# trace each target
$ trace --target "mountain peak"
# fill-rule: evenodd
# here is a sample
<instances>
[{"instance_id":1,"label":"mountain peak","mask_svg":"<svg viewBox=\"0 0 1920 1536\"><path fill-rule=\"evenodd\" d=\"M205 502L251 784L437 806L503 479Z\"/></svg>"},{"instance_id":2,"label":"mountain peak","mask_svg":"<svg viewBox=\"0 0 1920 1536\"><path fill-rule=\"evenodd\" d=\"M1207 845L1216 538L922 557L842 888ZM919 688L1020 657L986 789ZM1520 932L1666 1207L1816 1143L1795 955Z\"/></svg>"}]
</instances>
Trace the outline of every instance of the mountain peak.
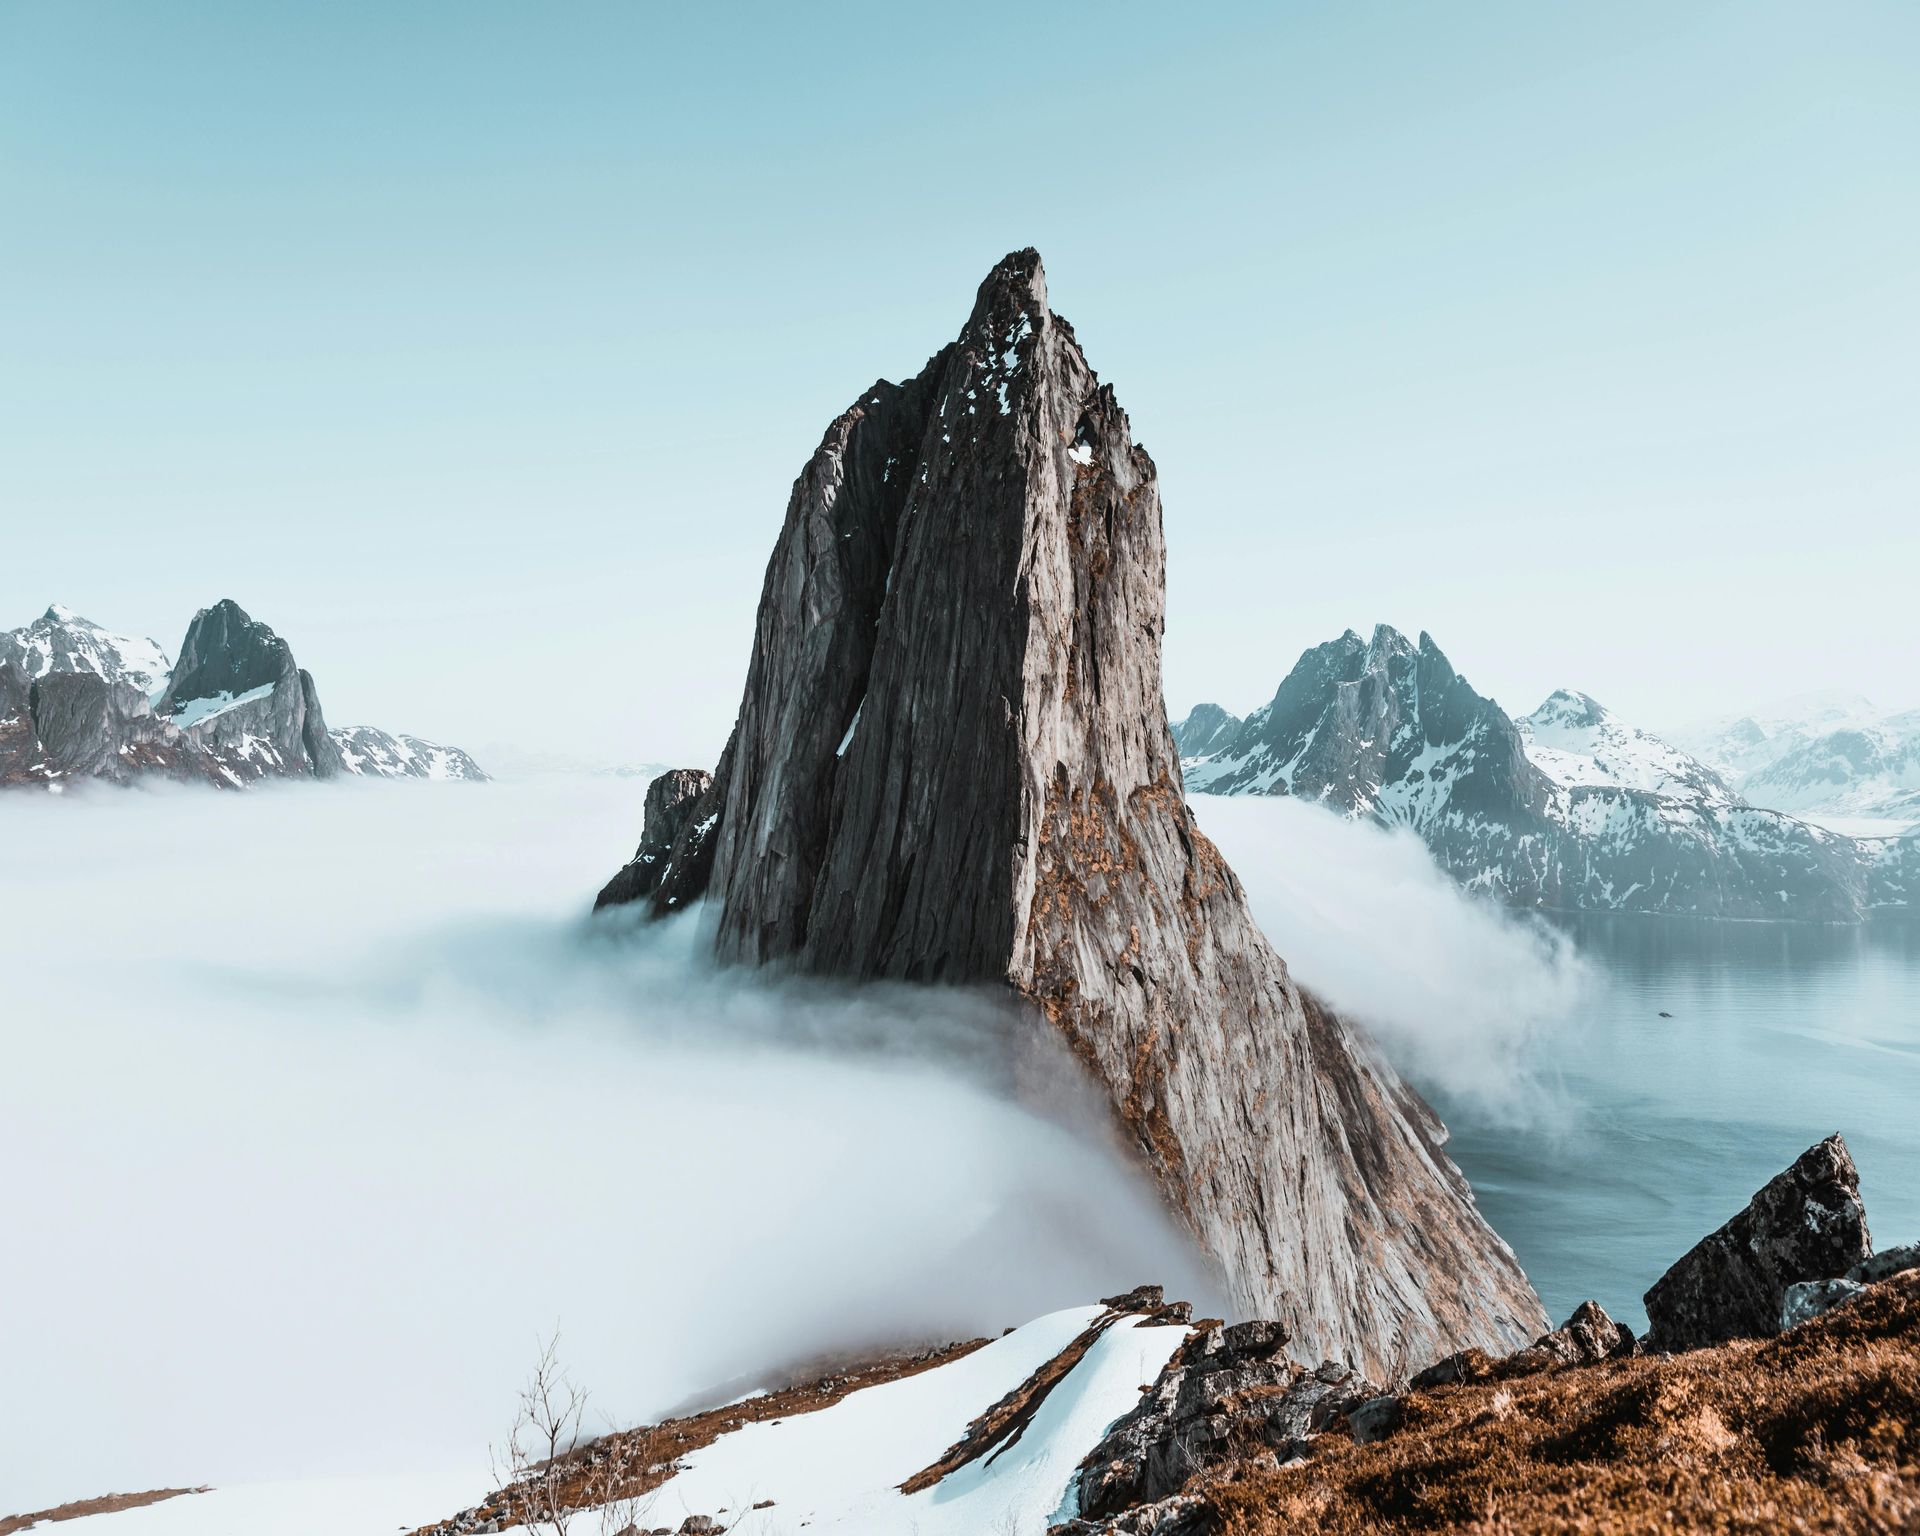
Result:
<instances>
[{"instance_id":1,"label":"mountain peak","mask_svg":"<svg viewBox=\"0 0 1920 1536\"><path fill-rule=\"evenodd\" d=\"M1034 319L1048 312L1048 298L1044 267L1037 249L1029 247L1008 254L995 264L979 287L974 308L976 318L994 308L1002 299L1009 300Z\"/></svg>"},{"instance_id":2,"label":"mountain peak","mask_svg":"<svg viewBox=\"0 0 1920 1536\"><path fill-rule=\"evenodd\" d=\"M1555 690L1525 721L1530 725L1598 726L1610 719L1610 712L1594 698L1580 691L1565 688Z\"/></svg>"},{"instance_id":3,"label":"mountain peak","mask_svg":"<svg viewBox=\"0 0 1920 1536\"><path fill-rule=\"evenodd\" d=\"M1438 1151L1429 1116L1355 1027L1301 992L1254 923L1242 888L1192 821L1163 699L1164 542L1156 470L1065 321L1049 314L1038 253L1007 256L982 285L968 327L919 374L839 418L796 480L762 591L751 661L731 741L654 877L631 867L607 887L607 905L633 896L659 916L704 895L720 958L830 976L1005 987L1026 1016L1059 1035L1108 1100L1116 1126L1233 1294L1252 1306L1285 1305L1292 1345L1305 1357L1374 1360L1384 1339L1411 1353L1527 1334L1540 1305Z\"/></svg>"}]
</instances>

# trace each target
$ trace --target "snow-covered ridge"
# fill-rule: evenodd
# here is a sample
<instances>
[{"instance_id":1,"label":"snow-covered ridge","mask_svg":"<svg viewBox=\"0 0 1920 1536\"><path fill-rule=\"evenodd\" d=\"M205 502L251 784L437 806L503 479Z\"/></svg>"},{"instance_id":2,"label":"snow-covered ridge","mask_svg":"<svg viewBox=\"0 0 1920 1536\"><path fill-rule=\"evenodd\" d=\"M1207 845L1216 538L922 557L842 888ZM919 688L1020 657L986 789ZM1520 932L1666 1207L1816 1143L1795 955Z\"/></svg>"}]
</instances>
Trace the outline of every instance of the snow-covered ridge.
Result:
<instances>
[{"instance_id":1,"label":"snow-covered ridge","mask_svg":"<svg viewBox=\"0 0 1920 1536\"><path fill-rule=\"evenodd\" d=\"M1631 790L1685 800L1697 805L1726 807L1738 803L1738 797L1719 775L1695 758L1648 731L1624 721L1588 695L1565 689L1556 691L1532 713L1515 721L1529 760L1562 786L1590 785Z\"/></svg>"},{"instance_id":2,"label":"snow-covered ridge","mask_svg":"<svg viewBox=\"0 0 1920 1536\"><path fill-rule=\"evenodd\" d=\"M408 777L439 781L479 781L487 778L471 756L459 748L444 746L406 734L392 734L374 727L359 726L333 729L330 734L339 748L343 764L349 773L385 777Z\"/></svg>"}]
</instances>

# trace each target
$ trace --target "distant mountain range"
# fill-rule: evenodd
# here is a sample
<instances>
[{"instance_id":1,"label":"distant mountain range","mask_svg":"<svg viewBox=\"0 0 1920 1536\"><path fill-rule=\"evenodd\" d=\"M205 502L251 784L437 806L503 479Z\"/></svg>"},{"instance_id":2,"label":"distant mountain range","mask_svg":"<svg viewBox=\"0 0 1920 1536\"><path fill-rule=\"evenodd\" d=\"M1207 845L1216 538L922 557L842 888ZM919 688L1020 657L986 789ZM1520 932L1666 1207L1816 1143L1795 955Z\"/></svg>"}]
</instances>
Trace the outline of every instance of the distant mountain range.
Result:
<instances>
[{"instance_id":1,"label":"distant mountain range","mask_svg":"<svg viewBox=\"0 0 1920 1536\"><path fill-rule=\"evenodd\" d=\"M1913 824L1920 821L1920 709L1886 714L1860 696L1844 693L1802 694L1770 708L1705 722L1674 732L1675 741L1721 773L1749 802L1805 815Z\"/></svg>"},{"instance_id":2,"label":"distant mountain range","mask_svg":"<svg viewBox=\"0 0 1920 1536\"><path fill-rule=\"evenodd\" d=\"M1518 721L1469 685L1426 633L1415 643L1383 625L1367 640L1351 631L1304 654L1267 704L1241 720L1214 704L1201 704L1173 728L1189 790L1202 793L1294 795L1324 803L1349 815L1412 828L1459 883L1517 905L1550 909L1842 921L1909 905L1920 882L1920 839L1849 837L1751 801L1711 763L1615 716L1586 694L1563 689ZM1830 737L1815 736L1765 766L1774 774Z\"/></svg>"},{"instance_id":3,"label":"distant mountain range","mask_svg":"<svg viewBox=\"0 0 1920 1536\"><path fill-rule=\"evenodd\" d=\"M311 674L299 668L285 639L227 599L195 614L175 663L155 641L114 634L57 604L30 624L0 634L0 785L57 788L77 778L122 782L154 777L240 787L267 777L328 779L343 776L483 781L487 776L465 752L369 727L328 730Z\"/></svg>"}]
</instances>

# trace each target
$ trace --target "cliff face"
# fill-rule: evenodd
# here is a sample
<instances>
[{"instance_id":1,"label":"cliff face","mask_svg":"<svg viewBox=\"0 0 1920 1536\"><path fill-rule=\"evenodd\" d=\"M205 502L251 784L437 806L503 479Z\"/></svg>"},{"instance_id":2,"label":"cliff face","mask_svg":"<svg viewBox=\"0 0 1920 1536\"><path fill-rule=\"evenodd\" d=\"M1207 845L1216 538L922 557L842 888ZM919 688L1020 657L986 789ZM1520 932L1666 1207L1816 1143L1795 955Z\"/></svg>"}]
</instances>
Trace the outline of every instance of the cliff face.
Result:
<instances>
[{"instance_id":1,"label":"cliff face","mask_svg":"<svg viewBox=\"0 0 1920 1536\"><path fill-rule=\"evenodd\" d=\"M1302 993L1252 922L1238 881L1189 816L1160 688L1165 558L1155 468L1065 322L1050 312L1038 255L1025 250L993 269L959 338L906 385L877 385L832 425L796 484L766 578L739 723L694 823L711 876L676 851L668 884L617 877L601 900L710 897L721 957L843 976L1005 984L1040 1010L1104 1086L1127 1137L1246 1309L1284 1321L1300 1354L1384 1365L1473 1343L1506 1346L1537 1334L1545 1318L1510 1252L1477 1215L1464 1181L1439 1149L1444 1130L1358 1031Z\"/></svg>"}]
</instances>

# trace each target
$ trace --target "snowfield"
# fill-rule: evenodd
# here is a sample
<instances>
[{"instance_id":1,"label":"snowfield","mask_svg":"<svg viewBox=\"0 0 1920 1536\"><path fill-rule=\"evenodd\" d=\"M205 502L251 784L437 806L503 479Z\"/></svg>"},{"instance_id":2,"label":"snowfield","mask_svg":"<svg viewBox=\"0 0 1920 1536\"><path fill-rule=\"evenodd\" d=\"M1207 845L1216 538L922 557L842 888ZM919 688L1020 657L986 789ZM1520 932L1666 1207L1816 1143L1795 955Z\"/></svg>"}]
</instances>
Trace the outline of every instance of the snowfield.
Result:
<instances>
[{"instance_id":1,"label":"snowfield","mask_svg":"<svg viewBox=\"0 0 1920 1536\"><path fill-rule=\"evenodd\" d=\"M986 1533L1038 1534L1075 1512L1071 1483L1076 1469L1112 1423L1135 1406L1190 1330L1126 1317L1109 1327L1047 1396L1023 1434L915 1494L902 1494L899 1485L944 1456L979 1415L1066 1348L1106 1310L1098 1305L1055 1311L934 1370L857 1391L824 1410L746 1425L685 1458L681 1470L649 1496L638 1518L642 1528L678 1528L688 1515L707 1514L739 1536L981 1536ZM73 1536L348 1536L417 1528L472 1505L492 1485L483 1470L407 1478L260 1483L182 1496L143 1508L80 1518L57 1527ZM575 1517L575 1530L598 1536L602 1523L592 1510Z\"/></svg>"},{"instance_id":2,"label":"snowfield","mask_svg":"<svg viewBox=\"0 0 1920 1536\"><path fill-rule=\"evenodd\" d=\"M1189 1330L1126 1318L1110 1327L1048 1396L1024 1434L1001 1451L963 1466L930 1488L906 1496L897 1486L936 1461L964 1435L970 1422L1063 1349L1100 1316L1104 1308L1093 1306L1055 1312L935 1370L856 1392L824 1411L746 1425L697 1453L652 1496L640 1523L676 1529L689 1514L709 1514L740 1536L825 1536L972 1536L1000 1532L1039 1533L1071 1513L1069 1484L1078 1465L1116 1419L1140 1402L1140 1388L1156 1379Z\"/></svg>"},{"instance_id":3,"label":"snowfield","mask_svg":"<svg viewBox=\"0 0 1920 1536\"><path fill-rule=\"evenodd\" d=\"M467 1497L486 1471L479 1468L408 1477L306 1480L238 1485L174 1497L149 1506L28 1527L55 1536L366 1536L414 1529L435 1519Z\"/></svg>"}]
</instances>

